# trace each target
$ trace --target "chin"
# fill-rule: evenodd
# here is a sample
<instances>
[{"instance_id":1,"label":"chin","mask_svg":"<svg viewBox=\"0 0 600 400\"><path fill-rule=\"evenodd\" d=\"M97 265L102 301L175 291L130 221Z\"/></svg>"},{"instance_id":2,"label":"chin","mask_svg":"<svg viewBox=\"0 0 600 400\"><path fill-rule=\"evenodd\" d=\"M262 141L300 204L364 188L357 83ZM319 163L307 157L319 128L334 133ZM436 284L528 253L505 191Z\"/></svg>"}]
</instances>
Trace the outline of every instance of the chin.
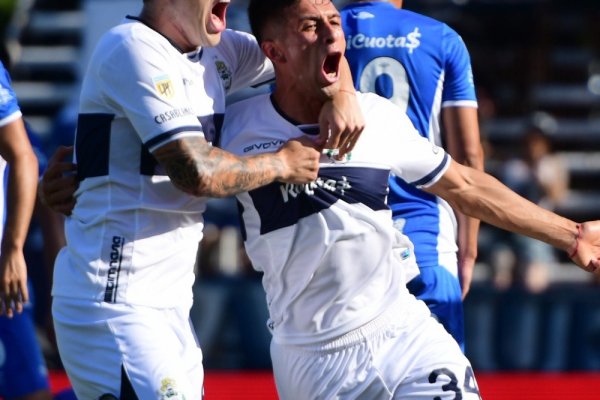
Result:
<instances>
[{"instance_id":1,"label":"chin","mask_svg":"<svg viewBox=\"0 0 600 400\"><path fill-rule=\"evenodd\" d=\"M217 33L205 33L201 38L200 42L200 46L205 47L213 47L219 44L219 43L221 39L221 32Z\"/></svg>"}]
</instances>

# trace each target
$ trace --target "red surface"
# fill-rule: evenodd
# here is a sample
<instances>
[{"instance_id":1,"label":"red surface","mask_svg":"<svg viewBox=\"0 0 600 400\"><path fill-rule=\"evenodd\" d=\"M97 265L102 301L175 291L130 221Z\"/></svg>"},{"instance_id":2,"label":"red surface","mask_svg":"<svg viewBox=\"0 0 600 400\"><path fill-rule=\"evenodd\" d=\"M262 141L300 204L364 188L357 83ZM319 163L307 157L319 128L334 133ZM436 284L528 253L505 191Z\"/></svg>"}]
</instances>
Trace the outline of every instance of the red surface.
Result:
<instances>
[{"instance_id":1,"label":"red surface","mask_svg":"<svg viewBox=\"0 0 600 400\"><path fill-rule=\"evenodd\" d=\"M483 400L600 400L600 372L590 373L475 373Z\"/></svg>"},{"instance_id":2,"label":"red surface","mask_svg":"<svg viewBox=\"0 0 600 400\"><path fill-rule=\"evenodd\" d=\"M476 373L479 386L483 400L600 400L600 372L592 373ZM271 372L227 372L207 371L205 385L205 400L250 400L254 399L267 400L277 400L276 392ZM59 372L51 372L52 392L63 390L69 386L68 380L64 374Z\"/></svg>"}]
</instances>

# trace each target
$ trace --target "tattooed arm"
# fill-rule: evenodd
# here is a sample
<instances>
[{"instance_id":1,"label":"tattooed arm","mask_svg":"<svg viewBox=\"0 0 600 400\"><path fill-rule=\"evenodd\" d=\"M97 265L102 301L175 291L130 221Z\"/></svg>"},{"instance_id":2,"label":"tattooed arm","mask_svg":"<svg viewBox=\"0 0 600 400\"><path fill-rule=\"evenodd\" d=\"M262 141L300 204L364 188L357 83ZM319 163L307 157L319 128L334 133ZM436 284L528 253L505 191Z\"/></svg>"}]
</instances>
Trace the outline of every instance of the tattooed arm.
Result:
<instances>
[{"instance_id":1,"label":"tattooed arm","mask_svg":"<svg viewBox=\"0 0 600 400\"><path fill-rule=\"evenodd\" d=\"M192 195L214 197L223 197L254 189L277 180L292 183L307 183L313 181L317 176L320 153L312 142L304 138L288 141L278 152L246 157L239 157L208 144L204 139L196 137L190 137L171 142L161 147L154 152L154 156L165 169L173 184L181 190Z\"/></svg>"}]
</instances>

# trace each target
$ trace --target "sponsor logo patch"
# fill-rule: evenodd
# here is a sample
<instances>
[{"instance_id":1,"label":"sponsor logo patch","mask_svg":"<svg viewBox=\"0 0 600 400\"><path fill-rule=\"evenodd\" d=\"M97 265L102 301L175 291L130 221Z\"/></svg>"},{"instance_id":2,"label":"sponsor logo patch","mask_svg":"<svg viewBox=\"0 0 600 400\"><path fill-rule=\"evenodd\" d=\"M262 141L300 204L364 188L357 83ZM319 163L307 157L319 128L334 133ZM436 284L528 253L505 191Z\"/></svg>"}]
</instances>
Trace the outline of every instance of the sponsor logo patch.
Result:
<instances>
[{"instance_id":1,"label":"sponsor logo patch","mask_svg":"<svg viewBox=\"0 0 600 400\"><path fill-rule=\"evenodd\" d=\"M109 266L107 274L107 279L104 297L104 301L107 302L112 303L116 301L119 275L121 267L123 247L125 243L125 238L120 236L113 236L109 252Z\"/></svg>"},{"instance_id":2,"label":"sponsor logo patch","mask_svg":"<svg viewBox=\"0 0 600 400\"><path fill-rule=\"evenodd\" d=\"M173 84L169 76L170 75L165 75L167 74L155 77L152 80L157 91L159 95L165 98L170 99L174 97L175 93Z\"/></svg>"},{"instance_id":3,"label":"sponsor logo patch","mask_svg":"<svg viewBox=\"0 0 600 400\"><path fill-rule=\"evenodd\" d=\"M418 27L415 27L413 31L404 36L396 36L389 34L386 36L368 36L362 33L357 34L353 36L352 35L346 36L347 46L347 50L368 48L383 49L406 48L409 54L411 54L418 48L420 47L421 41L421 34Z\"/></svg>"},{"instance_id":4,"label":"sponsor logo patch","mask_svg":"<svg viewBox=\"0 0 600 400\"><path fill-rule=\"evenodd\" d=\"M313 182L306 184L302 184L282 183L280 187L283 203L287 203L291 200L296 199L301 193L305 193L306 195L311 196L315 194L315 189L322 189L334 193L339 193L344 196L348 190L352 189L352 186L345 176L342 176L340 180L330 179L326 179L319 177Z\"/></svg>"}]
</instances>

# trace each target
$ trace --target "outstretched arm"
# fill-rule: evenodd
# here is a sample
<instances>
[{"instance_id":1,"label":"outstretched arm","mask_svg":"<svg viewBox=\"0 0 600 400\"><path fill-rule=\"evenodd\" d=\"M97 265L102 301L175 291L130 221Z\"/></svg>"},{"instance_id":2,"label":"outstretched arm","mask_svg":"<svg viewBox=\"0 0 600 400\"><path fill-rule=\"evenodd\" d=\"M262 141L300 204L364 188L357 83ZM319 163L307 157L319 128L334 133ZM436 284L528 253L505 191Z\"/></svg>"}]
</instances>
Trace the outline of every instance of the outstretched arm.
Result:
<instances>
[{"instance_id":1,"label":"outstretched arm","mask_svg":"<svg viewBox=\"0 0 600 400\"><path fill-rule=\"evenodd\" d=\"M24 303L28 302L27 277L27 269L24 257L23 250L34 206L38 174L38 163L28 138L22 119L20 118L1 127L0 128L0 156L6 160L9 170L8 184L6 202L6 220L2 239L0 257L0 315L4 313L9 317L13 316L14 311L21 313Z\"/></svg>"},{"instance_id":2,"label":"outstretched arm","mask_svg":"<svg viewBox=\"0 0 600 400\"><path fill-rule=\"evenodd\" d=\"M443 198L449 202L452 207L465 214L479 219L506 230L521 234L543 241L567 252L578 266L587 271L600 274L600 221L588 222L581 224L581 234L577 223L547 210L518 195L489 174L464 166L452 161L451 165L442 178L426 190ZM573 254L574 249L578 250Z\"/></svg>"}]
</instances>

